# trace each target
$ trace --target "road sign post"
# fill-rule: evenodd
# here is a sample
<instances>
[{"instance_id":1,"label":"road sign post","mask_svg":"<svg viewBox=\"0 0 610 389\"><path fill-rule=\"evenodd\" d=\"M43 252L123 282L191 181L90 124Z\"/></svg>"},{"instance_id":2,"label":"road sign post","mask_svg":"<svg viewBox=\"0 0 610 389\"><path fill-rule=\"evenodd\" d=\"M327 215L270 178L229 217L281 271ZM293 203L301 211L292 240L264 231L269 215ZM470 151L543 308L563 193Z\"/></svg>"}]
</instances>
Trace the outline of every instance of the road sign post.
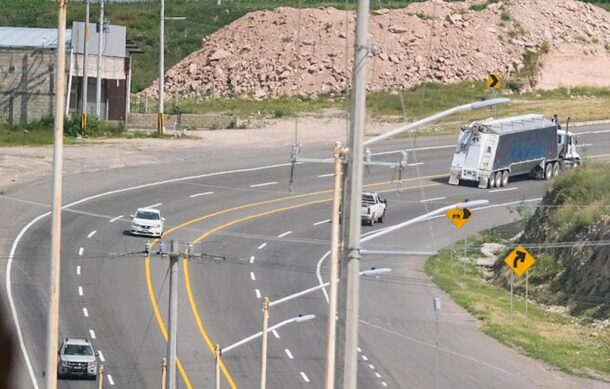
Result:
<instances>
[{"instance_id":1,"label":"road sign post","mask_svg":"<svg viewBox=\"0 0 610 389\"><path fill-rule=\"evenodd\" d=\"M529 275L528 271L530 267L534 265L536 262L535 258L524 248L522 246L518 246L507 255L504 261L513 271L511 274L511 279L510 292L511 290L510 303L511 308L510 311L511 322L512 324L513 302L513 292L514 274L517 274L520 278L524 273L526 276L526 284L525 307L525 314L527 320L528 308L528 281Z\"/></svg>"}]
</instances>

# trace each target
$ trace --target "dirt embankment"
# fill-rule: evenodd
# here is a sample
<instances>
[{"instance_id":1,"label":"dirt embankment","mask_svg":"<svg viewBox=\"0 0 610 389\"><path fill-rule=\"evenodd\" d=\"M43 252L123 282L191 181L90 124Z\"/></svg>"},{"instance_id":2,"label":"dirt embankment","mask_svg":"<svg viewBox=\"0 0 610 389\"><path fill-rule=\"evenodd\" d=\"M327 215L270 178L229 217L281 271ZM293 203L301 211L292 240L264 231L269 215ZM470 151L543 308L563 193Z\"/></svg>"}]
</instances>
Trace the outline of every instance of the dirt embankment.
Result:
<instances>
[{"instance_id":1,"label":"dirt embankment","mask_svg":"<svg viewBox=\"0 0 610 389\"><path fill-rule=\"evenodd\" d=\"M369 41L378 47L378 52L369 60L368 87L370 91L393 90L412 87L426 81L449 83L484 79L488 72L496 72L506 77L514 76L526 66L523 61L524 53L543 51L541 71L538 78L540 88L550 89L562 86L610 86L610 13L598 7L574 0L513 0L494 3L479 11L469 9L480 1L449 2L431 0L395 10L379 9L369 18ZM202 99L212 96L253 96L257 98L282 95L316 96L322 93L342 92L350 88L354 38L355 13L329 8L307 9L278 8L270 11L253 12L226 26L203 40L201 49L189 55L166 73L167 98L176 93L191 99ZM157 81L141 95L157 96Z\"/></svg>"}]
</instances>

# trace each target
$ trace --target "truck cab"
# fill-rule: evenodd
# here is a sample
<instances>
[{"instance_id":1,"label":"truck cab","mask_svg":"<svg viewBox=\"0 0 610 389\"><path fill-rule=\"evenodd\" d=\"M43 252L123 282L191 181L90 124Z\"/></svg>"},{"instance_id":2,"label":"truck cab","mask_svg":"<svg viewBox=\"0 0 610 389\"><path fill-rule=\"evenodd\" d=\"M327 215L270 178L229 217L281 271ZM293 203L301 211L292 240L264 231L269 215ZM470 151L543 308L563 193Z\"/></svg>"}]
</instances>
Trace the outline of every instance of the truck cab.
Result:
<instances>
[{"instance_id":1,"label":"truck cab","mask_svg":"<svg viewBox=\"0 0 610 389\"><path fill-rule=\"evenodd\" d=\"M576 136L572 133L568 131L562 130L558 130L557 133L558 146L558 150L559 156L565 165L571 164L572 167L576 167L580 164L581 158L579 154L576 150L576 145L578 142Z\"/></svg>"},{"instance_id":2,"label":"truck cab","mask_svg":"<svg viewBox=\"0 0 610 389\"><path fill-rule=\"evenodd\" d=\"M384 223L384 222L387 205L387 200L381 198L378 193L370 192L363 192L362 195L361 218L362 222L371 226L376 222Z\"/></svg>"}]
</instances>

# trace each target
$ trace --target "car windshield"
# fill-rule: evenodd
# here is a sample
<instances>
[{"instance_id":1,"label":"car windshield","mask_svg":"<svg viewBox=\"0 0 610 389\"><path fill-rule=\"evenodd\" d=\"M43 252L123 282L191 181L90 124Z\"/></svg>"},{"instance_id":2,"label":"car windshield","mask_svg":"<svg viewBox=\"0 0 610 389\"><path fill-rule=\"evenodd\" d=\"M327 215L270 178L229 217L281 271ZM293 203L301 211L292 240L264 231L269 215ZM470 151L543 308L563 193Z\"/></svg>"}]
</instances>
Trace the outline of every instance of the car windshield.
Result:
<instances>
[{"instance_id":1,"label":"car windshield","mask_svg":"<svg viewBox=\"0 0 610 389\"><path fill-rule=\"evenodd\" d=\"M365 204L373 204L375 203L375 199L374 196L370 195L368 195L364 194L362 197L362 202Z\"/></svg>"},{"instance_id":2,"label":"car windshield","mask_svg":"<svg viewBox=\"0 0 610 389\"><path fill-rule=\"evenodd\" d=\"M159 214L155 212L147 211L138 211L135 216L135 218L139 219L152 220L159 220Z\"/></svg>"},{"instance_id":3,"label":"car windshield","mask_svg":"<svg viewBox=\"0 0 610 389\"><path fill-rule=\"evenodd\" d=\"M75 345L69 344L64 346L63 354L68 355L72 355L91 356L93 355L93 351L91 347L86 345Z\"/></svg>"}]
</instances>

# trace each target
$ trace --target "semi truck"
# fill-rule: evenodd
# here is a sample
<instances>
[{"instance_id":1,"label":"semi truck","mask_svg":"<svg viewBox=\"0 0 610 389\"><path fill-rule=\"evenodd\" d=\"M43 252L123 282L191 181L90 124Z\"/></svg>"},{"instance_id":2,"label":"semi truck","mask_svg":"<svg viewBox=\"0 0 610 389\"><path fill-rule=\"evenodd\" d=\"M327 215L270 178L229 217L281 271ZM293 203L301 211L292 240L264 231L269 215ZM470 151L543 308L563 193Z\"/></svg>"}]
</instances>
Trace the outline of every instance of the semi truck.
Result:
<instances>
[{"instance_id":1,"label":"semi truck","mask_svg":"<svg viewBox=\"0 0 610 389\"><path fill-rule=\"evenodd\" d=\"M511 176L531 174L538 178L549 179L558 174L562 169L579 166L581 158L576 149L577 138L567 130L561 130L557 124L539 114L529 114L498 119L489 119L471 124L461 129L450 169L449 184L459 185L461 181L477 181L480 188L506 187Z\"/></svg>"}]
</instances>

